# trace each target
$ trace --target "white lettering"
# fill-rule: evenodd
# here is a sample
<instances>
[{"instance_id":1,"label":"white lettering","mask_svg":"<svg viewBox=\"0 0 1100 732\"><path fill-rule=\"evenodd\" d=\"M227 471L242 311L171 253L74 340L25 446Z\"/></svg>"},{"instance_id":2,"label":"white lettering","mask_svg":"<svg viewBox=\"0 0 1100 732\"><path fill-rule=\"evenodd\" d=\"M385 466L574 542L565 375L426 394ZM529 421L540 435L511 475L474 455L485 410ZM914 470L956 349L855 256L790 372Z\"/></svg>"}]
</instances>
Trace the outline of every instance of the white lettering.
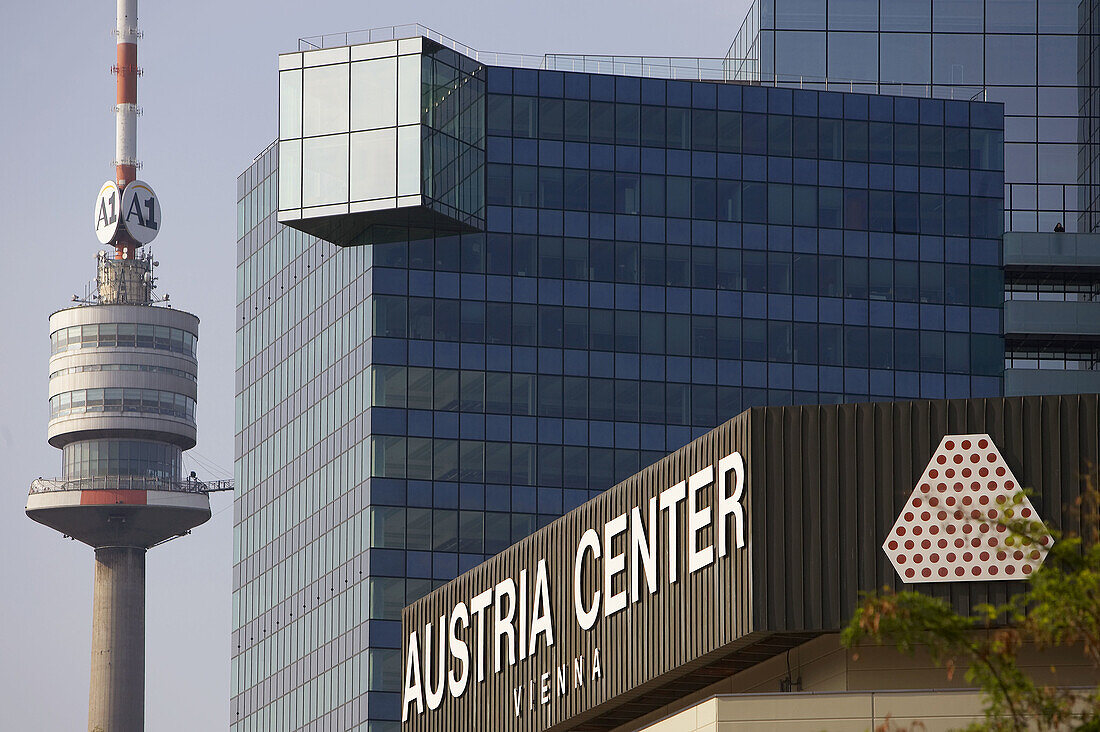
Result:
<instances>
[{"instance_id":1,"label":"white lettering","mask_svg":"<svg viewBox=\"0 0 1100 732\"><path fill-rule=\"evenodd\" d=\"M416 714L420 715L423 711L423 695L420 671L419 644L417 631L412 631L409 636L406 661L405 680L403 695L403 701L402 722L407 721L410 702L416 702Z\"/></svg>"},{"instance_id":2,"label":"white lettering","mask_svg":"<svg viewBox=\"0 0 1100 732\"><path fill-rule=\"evenodd\" d=\"M544 645L548 648L553 646L554 640L552 612L549 593L546 564L545 559L540 559L537 565L534 595L534 607L531 618L529 646L527 655L533 655L536 650L537 640L540 634L544 636Z\"/></svg>"},{"instance_id":3,"label":"white lettering","mask_svg":"<svg viewBox=\"0 0 1100 732\"><path fill-rule=\"evenodd\" d=\"M714 559L713 545L708 545L703 549L698 548L698 533L711 524L711 510L709 506L703 509L697 510L697 495L700 490L713 483L713 466L708 466L689 477L688 490L689 549L688 553L689 565L689 573L693 573L710 565Z\"/></svg>"},{"instance_id":4,"label":"white lettering","mask_svg":"<svg viewBox=\"0 0 1100 732\"><path fill-rule=\"evenodd\" d=\"M644 572L649 594L654 594L657 589L656 564L658 530L657 526L657 498L649 498L649 515L647 524L643 524L640 509L633 506L631 513L631 604L635 603L641 598L639 565Z\"/></svg>"},{"instance_id":5,"label":"white lettering","mask_svg":"<svg viewBox=\"0 0 1100 732\"><path fill-rule=\"evenodd\" d=\"M521 700L523 688L522 685L514 688L513 692L515 716L519 716L520 712Z\"/></svg>"},{"instance_id":6,"label":"white lettering","mask_svg":"<svg viewBox=\"0 0 1100 732\"><path fill-rule=\"evenodd\" d=\"M603 589L604 599L604 616L608 617L627 607L627 594L625 588L617 593L612 593L615 575L625 572L626 562L626 555L625 550L616 554L613 548L615 538L627 530L627 514L624 513L607 522L604 527L603 541L604 567L603 575L604 579Z\"/></svg>"},{"instance_id":7,"label":"white lettering","mask_svg":"<svg viewBox=\"0 0 1100 732\"><path fill-rule=\"evenodd\" d=\"M527 616L528 612L527 597L527 580L528 572L526 568L520 571L520 577L518 589L517 614L518 634L518 656L522 659L526 659L529 654L527 639Z\"/></svg>"},{"instance_id":8,"label":"white lettering","mask_svg":"<svg viewBox=\"0 0 1100 732\"><path fill-rule=\"evenodd\" d=\"M482 682L485 677L485 646L486 632L485 611L492 603L493 593L491 587L471 599L471 609L473 614L477 619L477 651L476 655L477 681Z\"/></svg>"},{"instance_id":9,"label":"white lettering","mask_svg":"<svg viewBox=\"0 0 1100 732\"><path fill-rule=\"evenodd\" d=\"M507 636L508 666L515 665L515 630L513 620L516 610L516 590L515 583L511 578L507 578L496 585L494 604L494 649L495 671L498 672L502 670L501 654L501 638ZM502 601L506 596L508 607L506 615L502 607L504 603Z\"/></svg>"},{"instance_id":10,"label":"white lettering","mask_svg":"<svg viewBox=\"0 0 1100 732\"><path fill-rule=\"evenodd\" d=\"M564 663L556 669L557 685L557 696L559 697L567 695L567 685L568 663Z\"/></svg>"},{"instance_id":11,"label":"white lettering","mask_svg":"<svg viewBox=\"0 0 1100 732\"><path fill-rule=\"evenodd\" d=\"M717 486L717 531L718 557L725 557L727 550L727 517L733 515L736 548L743 548L745 544L743 507L741 501L744 486L745 470L744 462L740 453L736 452L721 459L718 466L719 479ZM731 495L726 496L727 476L732 470L734 474L734 487Z\"/></svg>"},{"instance_id":12,"label":"white lettering","mask_svg":"<svg viewBox=\"0 0 1100 732\"><path fill-rule=\"evenodd\" d=\"M662 492L660 496L660 510L668 510L668 546L669 584L676 583L678 578L678 542L677 538L678 510L678 504L685 499L686 491L686 482L680 482Z\"/></svg>"},{"instance_id":13,"label":"white lettering","mask_svg":"<svg viewBox=\"0 0 1100 732\"><path fill-rule=\"evenodd\" d=\"M436 710L440 705L445 691L446 663L446 640L447 626L446 615L438 617L438 643L436 657L437 662L436 677L438 681L436 686L432 687L432 623L425 624L424 635L425 647L423 657L424 669L423 678L427 705L430 710Z\"/></svg>"},{"instance_id":14,"label":"white lettering","mask_svg":"<svg viewBox=\"0 0 1100 732\"><path fill-rule=\"evenodd\" d=\"M577 656L574 661L574 688L579 688L583 686L584 682L584 656Z\"/></svg>"},{"instance_id":15,"label":"white lettering","mask_svg":"<svg viewBox=\"0 0 1100 732\"><path fill-rule=\"evenodd\" d=\"M550 681L550 675L548 672L542 674L540 678L540 704L545 705L549 703Z\"/></svg>"},{"instance_id":16,"label":"white lettering","mask_svg":"<svg viewBox=\"0 0 1100 732\"><path fill-rule=\"evenodd\" d=\"M461 624L463 628L469 628L469 615L465 602L458 602L453 611L449 623L449 647L452 656L457 662L462 671L456 676L455 669L451 669L448 675L448 686L450 694L453 698L459 698L464 692L468 683L469 673L469 650L466 642L458 637L458 625Z\"/></svg>"},{"instance_id":17,"label":"white lettering","mask_svg":"<svg viewBox=\"0 0 1100 732\"><path fill-rule=\"evenodd\" d=\"M593 594L593 599L589 609L584 609L582 593L584 563L583 562L585 553L590 551L597 560L600 556L600 547L599 536L595 530L590 528L584 532L577 548L574 566L573 598L576 617L582 630L590 630L596 622L599 612L600 592L597 588Z\"/></svg>"},{"instance_id":18,"label":"white lettering","mask_svg":"<svg viewBox=\"0 0 1100 732\"><path fill-rule=\"evenodd\" d=\"M600 659L600 648L596 647L594 650L592 664L592 680L602 677L602 667Z\"/></svg>"}]
</instances>

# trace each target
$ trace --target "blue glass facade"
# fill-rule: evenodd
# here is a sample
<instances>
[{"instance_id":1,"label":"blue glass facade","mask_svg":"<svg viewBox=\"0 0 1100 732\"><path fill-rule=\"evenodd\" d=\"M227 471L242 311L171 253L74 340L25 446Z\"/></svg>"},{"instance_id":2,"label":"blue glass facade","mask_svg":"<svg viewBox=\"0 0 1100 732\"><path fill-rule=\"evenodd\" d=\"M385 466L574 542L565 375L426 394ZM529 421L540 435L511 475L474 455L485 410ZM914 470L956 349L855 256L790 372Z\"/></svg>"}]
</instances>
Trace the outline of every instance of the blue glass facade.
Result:
<instances>
[{"instance_id":1,"label":"blue glass facade","mask_svg":"<svg viewBox=\"0 0 1100 732\"><path fill-rule=\"evenodd\" d=\"M942 98L977 98L1004 103L1006 249L1015 253L1005 261L1006 394L1089 392L1097 388L1100 364L1096 327L1066 328L1065 322L1096 322L1096 315L1077 312L1096 300L1100 281L1084 262L1066 262L1050 252L1094 251L1100 242L1100 112L1097 95L1100 68L1100 2L1094 0L755 0L726 58L733 76L769 84ZM1064 233L1081 234L1080 245L1069 242ZM1036 329L1036 314L1045 310L1048 318Z\"/></svg>"},{"instance_id":2,"label":"blue glass facade","mask_svg":"<svg viewBox=\"0 0 1100 732\"><path fill-rule=\"evenodd\" d=\"M1002 388L1002 112L998 104L482 67L472 72L483 84L485 230L342 248L277 223L277 146L262 154L239 180L237 471L233 729L399 729L400 613L402 606L737 413L754 405L999 395Z\"/></svg>"},{"instance_id":3,"label":"blue glass facade","mask_svg":"<svg viewBox=\"0 0 1100 732\"><path fill-rule=\"evenodd\" d=\"M1004 103L1005 119L1006 232L1051 232L1058 223L1070 232L1096 232L1100 223L1098 216L1097 132L1100 122L1096 101L1100 4L1094 0L755 0L729 54L736 74L767 84L956 99L977 98Z\"/></svg>"}]
</instances>

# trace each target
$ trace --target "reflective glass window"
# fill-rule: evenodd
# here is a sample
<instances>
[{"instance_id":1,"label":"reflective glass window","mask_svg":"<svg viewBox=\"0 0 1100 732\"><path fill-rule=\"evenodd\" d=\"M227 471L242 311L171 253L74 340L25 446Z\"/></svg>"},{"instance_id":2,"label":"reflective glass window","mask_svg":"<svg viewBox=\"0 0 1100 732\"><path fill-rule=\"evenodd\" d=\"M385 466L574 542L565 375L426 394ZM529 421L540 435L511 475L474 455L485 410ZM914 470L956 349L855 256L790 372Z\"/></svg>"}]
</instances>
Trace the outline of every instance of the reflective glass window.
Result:
<instances>
[{"instance_id":1,"label":"reflective glass window","mask_svg":"<svg viewBox=\"0 0 1100 732\"><path fill-rule=\"evenodd\" d=\"M344 135L327 136L303 140L302 206L313 206L340 203L348 200L348 137Z\"/></svg>"},{"instance_id":2,"label":"reflective glass window","mask_svg":"<svg viewBox=\"0 0 1100 732\"><path fill-rule=\"evenodd\" d=\"M933 82L937 84L982 84L984 76L984 64L983 39L981 35L935 34L933 38Z\"/></svg>"},{"instance_id":3,"label":"reflective glass window","mask_svg":"<svg viewBox=\"0 0 1100 732\"><path fill-rule=\"evenodd\" d=\"M303 116L302 131L305 136L330 134L348 131L350 99L349 82L349 64L337 64L303 69Z\"/></svg>"},{"instance_id":4,"label":"reflective glass window","mask_svg":"<svg viewBox=\"0 0 1100 732\"><path fill-rule=\"evenodd\" d=\"M396 130L392 128L352 133L351 138L351 163L350 194L353 201L390 197L397 196L397 139Z\"/></svg>"},{"instance_id":5,"label":"reflective glass window","mask_svg":"<svg viewBox=\"0 0 1100 732\"><path fill-rule=\"evenodd\" d=\"M926 84L930 83L931 63L931 36L927 34L899 33L885 33L880 35L880 56L881 60L880 79L886 83L903 83Z\"/></svg>"},{"instance_id":6,"label":"reflective glass window","mask_svg":"<svg viewBox=\"0 0 1100 732\"><path fill-rule=\"evenodd\" d=\"M986 33L1035 33L1037 4L1036 0L987 0L985 27Z\"/></svg>"},{"instance_id":7,"label":"reflective glass window","mask_svg":"<svg viewBox=\"0 0 1100 732\"><path fill-rule=\"evenodd\" d=\"M1036 84L1036 37L1024 35L999 35L987 34L985 38L985 53L986 83L992 85L1000 84L1017 86Z\"/></svg>"},{"instance_id":8,"label":"reflective glass window","mask_svg":"<svg viewBox=\"0 0 1100 732\"><path fill-rule=\"evenodd\" d=\"M280 92L279 103L280 107L279 128L279 138L284 139L302 136L302 87L303 71L299 70L280 71Z\"/></svg>"},{"instance_id":9,"label":"reflective glass window","mask_svg":"<svg viewBox=\"0 0 1100 732\"><path fill-rule=\"evenodd\" d=\"M1043 33L1054 33L1077 34L1079 27L1079 14L1080 0L1038 0L1038 32Z\"/></svg>"},{"instance_id":10,"label":"reflective glass window","mask_svg":"<svg viewBox=\"0 0 1100 732\"><path fill-rule=\"evenodd\" d=\"M828 0L828 29L833 30L878 30L879 18L879 0Z\"/></svg>"},{"instance_id":11,"label":"reflective glass window","mask_svg":"<svg viewBox=\"0 0 1100 732\"><path fill-rule=\"evenodd\" d=\"M1039 36L1038 41L1038 83L1042 85L1059 85L1074 86L1078 84L1078 62L1077 51L1079 40L1074 36ZM1100 54L1100 49L1095 49L1093 53ZM1095 12L1100 13L1100 8Z\"/></svg>"},{"instance_id":12,"label":"reflective glass window","mask_svg":"<svg viewBox=\"0 0 1100 732\"><path fill-rule=\"evenodd\" d=\"M774 0L774 29L816 29L826 27L826 0Z\"/></svg>"},{"instance_id":13,"label":"reflective glass window","mask_svg":"<svg viewBox=\"0 0 1100 732\"><path fill-rule=\"evenodd\" d=\"M395 126L397 122L397 58L392 57L351 63L351 130L361 130Z\"/></svg>"},{"instance_id":14,"label":"reflective glass window","mask_svg":"<svg viewBox=\"0 0 1100 732\"><path fill-rule=\"evenodd\" d=\"M828 56L828 77L831 82L839 82L853 80L873 80L878 78L878 33L834 32L830 31L828 35L829 52Z\"/></svg>"},{"instance_id":15,"label":"reflective glass window","mask_svg":"<svg viewBox=\"0 0 1100 732\"><path fill-rule=\"evenodd\" d=\"M932 16L933 20L933 31L940 32L970 32L981 33L983 29L983 0L933 0Z\"/></svg>"},{"instance_id":16,"label":"reflective glass window","mask_svg":"<svg viewBox=\"0 0 1100 732\"><path fill-rule=\"evenodd\" d=\"M398 78L397 121L398 125L415 124L421 122L422 83L421 58L418 54L398 57Z\"/></svg>"},{"instance_id":17,"label":"reflective glass window","mask_svg":"<svg viewBox=\"0 0 1100 732\"><path fill-rule=\"evenodd\" d=\"M880 0L880 13L881 31L929 31L931 27L931 0Z\"/></svg>"}]
</instances>

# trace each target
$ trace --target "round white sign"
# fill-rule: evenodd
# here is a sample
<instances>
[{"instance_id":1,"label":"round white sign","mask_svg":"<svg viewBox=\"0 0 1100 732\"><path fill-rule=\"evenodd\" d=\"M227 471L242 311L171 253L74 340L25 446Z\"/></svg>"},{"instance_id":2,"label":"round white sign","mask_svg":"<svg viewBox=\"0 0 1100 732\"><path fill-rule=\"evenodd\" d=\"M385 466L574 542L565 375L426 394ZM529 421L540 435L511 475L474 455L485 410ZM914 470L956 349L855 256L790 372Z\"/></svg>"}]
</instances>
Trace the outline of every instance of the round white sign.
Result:
<instances>
[{"instance_id":1,"label":"round white sign","mask_svg":"<svg viewBox=\"0 0 1100 732\"><path fill-rule=\"evenodd\" d=\"M97 198L95 205L95 230L98 241L102 244L111 243L115 237L118 226L121 207L121 202L118 188L112 180L103 184Z\"/></svg>"},{"instance_id":2,"label":"round white sign","mask_svg":"<svg viewBox=\"0 0 1100 732\"><path fill-rule=\"evenodd\" d=\"M128 183L122 195L121 216L122 223L133 240L140 244L147 244L155 238L161 225L161 209L159 201L150 186L144 182L136 180Z\"/></svg>"}]
</instances>

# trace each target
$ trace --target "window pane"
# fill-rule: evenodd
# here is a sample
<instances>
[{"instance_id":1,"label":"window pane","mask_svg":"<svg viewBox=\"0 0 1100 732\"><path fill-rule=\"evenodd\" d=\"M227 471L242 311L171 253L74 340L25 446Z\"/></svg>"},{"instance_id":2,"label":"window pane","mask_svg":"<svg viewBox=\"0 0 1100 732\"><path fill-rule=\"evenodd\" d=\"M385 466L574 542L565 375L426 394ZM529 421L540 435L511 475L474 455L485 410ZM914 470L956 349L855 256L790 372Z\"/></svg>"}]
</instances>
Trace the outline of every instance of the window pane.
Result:
<instances>
[{"instance_id":1,"label":"window pane","mask_svg":"<svg viewBox=\"0 0 1100 732\"><path fill-rule=\"evenodd\" d=\"M987 33L997 32L1014 33L1034 33L1036 29L1036 19L1037 3L1033 0L991 0L988 4L988 10L985 27Z\"/></svg>"},{"instance_id":2,"label":"window pane","mask_svg":"<svg viewBox=\"0 0 1100 732\"><path fill-rule=\"evenodd\" d=\"M878 0L828 0L828 26L830 30L878 30Z\"/></svg>"},{"instance_id":3,"label":"window pane","mask_svg":"<svg viewBox=\"0 0 1100 732\"><path fill-rule=\"evenodd\" d=\"M289 209L301 207L301 176L302 154L302 141L294 140L289 142L280 142L279 147L279 168L278 172L279 200L279 209Z\"/></svg>"},{"instance_id":4,"label":"window pane","mask_svg":"<svg viewBox=\"0 0 1100 732\"><path fill-rule=\"evenodd\" d=\"M1040 36L1039 40L1038 69L1038 83L1042 85L1063 85L1072 86L1077 84L1077 52L1078 38L1074 36Z\"/></svg>"},{"instance_id":5,"label":"window pane","mask_svg":"<svg viewBox=\"0 0 1100 732\"><path fill-rule=\"evenodd\" d=\"M878 35L874 33L865 33L829 32L829 41L828 76L830 81L865 80L875 80L878 75Z\"/></svg>"},{"instance_id":6,"label":"window pane","mask_svg":"<svg viewBox=\"0 0 1100 732\"><path fill-rule=\"evenodd\" d=\"M327 137L308 139L303 142L303 173L302 206L312 206L346 202L348 198L348 135L335 135Z\"/></svg>"},{"instance_id":7,"label":"window pane","mask_svg":"<svg viewBox=\"0 0 1100 732\"><path fill-rule=\"evenodd\" d=\"M280 96L279 100L280 110L279 135L280 139L285 139L302 136L302 70L294 70L280 72Z\"/></svg>"},{"instance_id":8,"label":"window pane","mask_svg":"<svg viewBox=\"0 0 1100 732\"><path fill-rule=\"evenodd\" d=\"M924 34L889 33L881 35L881 68L880 77L883 82L892 82L926 84L930 83L930 58L931 52L930 35Z\"/></svg>"},{"instance_id":9,"label":"window pane","mask_svg":"<svg viewBox=\"0 0 1100 732\"><path fill-rule=\"evenodd\" d=\"M421 193L420 126L406 126L398 128L397 148L397 195L413 195Z\"/></svg>"},{"instance_id":10,"label":"window pane","mask_svg":"<svg viewBox=\"0 0 1100 732\"><path fill-rule=\"evenodd\" d=\"M336 65L304 69L303 133L307 136L349 131L349 64L338 64Z\"/></svg>"},{"instance_id":11,"label":"window pane","mask_svg":"<svg viewBox=\"0 0 1100 732\"><path fill-rule=\"evenodd\" d=\"M933 81L937 84L981 84L983 80L983 40L981 36L971 35L957 35L935 34L933 38L934 51L933 60Z\"/></svg>"},{"instance_id":12,"label":"window pane","mask_svg":"<svg viewBox=\"0 0 1100 732\"><path fill-rule=\"evenodd\" d=\"M359 132L351 134L351 200L356 201L397 196L397 143L396 130L391 128L364 132Z\"/></svg>"},{"instance_id":13,"label":"window pane","mask_svg":"<svg viewBox=\"0 0 1100 732\"><path fill-rule=\"evenodd\" d=\"M369 129L395 126L397 119L397 58L385 58L354 63L351 72L352 93L351 122L353 130Z\"/></svg>"},{"instance_id":14,"label":"window pane","mask_svg":"<svg viewBox=\"0 0 1100 732\"><path fill-rule=\"evenodd\" d=\"M417 55L400 56L398 60L398 103L397 108L398 124L415 124L421 121L420 113L421 103L421 58L418 54Z\"/></svg>"},{"instance_id":15,"label":"window pane","mask_svg":"<svg viewBox=\"0 0 1100 732\"><path fill-rule=\"evenodd\" d=\"M983 0L933 0L933 30L951 32L972 32L981 33L983 29Z\"/></svg>"},{"instance_id":16,"label":"window pane","mask_svg":"<svg viewBox=\"0 0 1100 732\"><path fill-rule=\"evenodd\" d=\"M776 33L776 73L782 80L789 81L806 77L817 80L824 76L823 72L826 64L825 34L820 32L781 31Z\"/></svg>"},{"instance_id":17,"label":"window pane","mask_svg":"<svg viewBox=\"0 0 1100 732\"><path fill-rule=\"evenodd\" d=\"M986 83L991 84L1021 85L1034 84L1036 80L1036 70L1035 63L1036 55L1035 36L1005 35L986 35Z\"/></svg>"},{"instance_id":18,"label":"window pane","mask_svg":"<svg viewBox=\"0 0 1100 732\"><path fill-rule=\"evenodd\" d=\"M1038 6L1039 28L1039 33L1063 33L1076 34L1078 30L1078 8L1081 0L1039 0Z\"/></svg>"},{"instance_id":19,"label":"window pane","mask_svg":"<svg viewBox=\"0 0 1100 732\"><path fill-rule=\"evenodd\" d=\"M880 14L881 20L881 31L929 31L931 24L931 13L930 0L880 0L881 6Z\"/></svg>"},{"instance_id":20,"label":"window pane","mask_svg":"<svg viewBox=\"0 0 1100 732\"><path fill-rule=\"evenodd\" d=\"M774 0L775 29L794 29L803 28L807 29L824 28L826 20L826 0Z\"/></svg>"}]
</instances>

